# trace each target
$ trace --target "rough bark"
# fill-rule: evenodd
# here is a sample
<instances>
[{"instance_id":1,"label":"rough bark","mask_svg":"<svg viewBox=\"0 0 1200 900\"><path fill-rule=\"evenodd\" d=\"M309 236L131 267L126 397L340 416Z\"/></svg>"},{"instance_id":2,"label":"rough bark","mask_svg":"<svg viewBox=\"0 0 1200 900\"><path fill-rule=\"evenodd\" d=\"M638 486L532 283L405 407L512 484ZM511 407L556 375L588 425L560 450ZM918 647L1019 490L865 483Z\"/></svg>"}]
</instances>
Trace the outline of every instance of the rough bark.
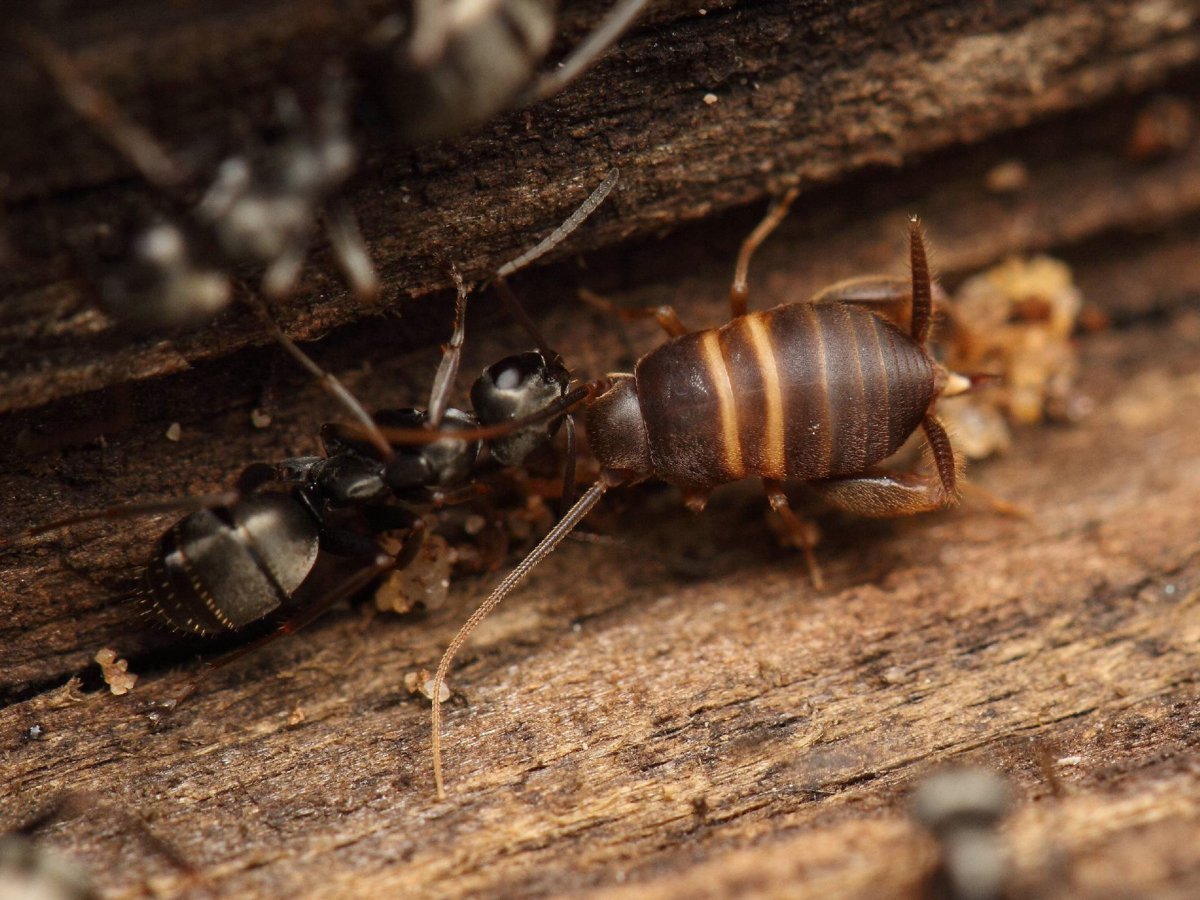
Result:
<instances>
[{"instance_id":1,"label":"rough bark","mask_svg":"<svg viewBox=\"0 0 1200 900\"><path fill-rule=\"evenodd\" d=\"M368 309L348 296L326 253L318 253L303 290L279 314L294 335L312 338L343 322L386 311L422 315L407 300L447 285L442 261L453 260L472 276L481 276L546 232L614 164L627 173L621 193L570 249L586 249L665 230L794 184L809 190L867 168L888 168L1110 98L1144 90L1196 65L1200 54L1200 11L1194 3L1111 0L1101 3L862 2L831 5L775 1L748 5L663 3L587 79L548 103L503 117L471 138L410 151L394 145L383 130L363 133L364 165L350 195L387 286L378 304ZM251 316L231 314L216 327L169 340L123 336L96 308L90 264L104 233L136 228L153 196L120 160L68 112L19 53L9 49L0 117L22 127L7 130L0 145L0 171L5 172L10 256L0 350L4 408L36 406L54 398L170 372L266 339ZM321 59L355 59L377 3L328 4L307 0L215 8L198 0L176 15L151 16L142 3L38 23L75 54L86 76L107 88L129 113L203 168L238 148L265 122L276 85L319 70ZM1110 178L1130 182L1126 211L1040 222L1043 241L1077 240L1109 225L1191 213L1197 206L1195 159L1160 178L1116 160ZM1013 215L996 220L1001 229L971 227L971 264L1029 243ZM608 5L600 1L571 4L558 56ZM813 218L871 212L825 198ZM953 265L958 247L943 250Z\"/></svg>"},{"instance_id":2,"label":"rough bark","mask_svg":"<svg viewBox=\"0 0 1200 900\"><path fill-rule=\"evenodd\" d=\"M590 252L519 280L539 322L582 377L625 367L659 339L652 329L622 329L572 299L583 284L629 306L673 302L693 328L722 321L735 248L761 214L761 194L798 181L805 189L793 215L755 259L753 305L791 301L848 274L903 271L903 216L921 211L947 283L1010 252L1047 249L1070 262L1088 301L1113 315L1113 329L1083 339L1084 390L1098 405L1078 426L1023 430L1011 455L971 470L974 481L1033 512L1026 522L978 508L892 523L822 518L827 592L812 591L798 558L779 552L753 486L719 495L702 517L684 513L671 490L622 491L595 524L626 544L569 543L478 633L454 670L447 728L450 801L434 802L429 781L427 704L406 691L402 676L431 665L486 586L482 578L457 582L446 608L426 616L364 618L348 610L201 682L194 696L170 708L196 670L195 646L143 626L125 595L165 519L92 526L0 547L0 768L5 786L1 828L16 824L62 790L91 792L96 812L52 826L40 839L78 856L109 894L497 896L919 896L934 846L904 815L910 787L945 762L985 763L1013 780L1019 803L1008 829L1021 896L1194 896L1200 889L1197 664L1200 660L1200 142L1189 133L1152 160L1130 152L1131 137L1162 94L1194 116L1200 10L1192 3L786 4L663 6L573 92L456 144L397 152L375 133L353 198L390 286L384 308L441 286L439 254L482 273L550 228L611 162L626 172L621 192L570 245ZM248 461L314 451L317 425L340 414L241 314L185 338L135 341L113 330L67 276L74 234L143 191L118 162L33 87L0 99L37 125L0 148L11 178L6 226L24 265L5 276L3 380L9 446L0 483L7 530L114 503L225 487ZM198 1L147 29L116 7L110 30L82 13L62 38L121 101L178 147L232 128L221 98L236 89L251 109L265 106L284 47L342 54L368 15L365 3L331 19L317 2L210 9ZM290 331L309 338L361 316L310 349L372 408L421 401L450 321L441 296L374 319L348 301L321 255L305 290L280 311ZM528 342L483 296L472 302L464 375ZM116 646L145 678L122 699L97 690L92 655ZM200 870L195 882L139 843L112 807L134 812ZM586 3L564 14L567 44L602 5ZM1015 159L1026 177L1005 185L985 173ZM271 411L269 428L249 424L253 407ZM82 671L87 694L61 688ZM59 153L20 156L39 141Z\"/></svg>"}]
</instances>

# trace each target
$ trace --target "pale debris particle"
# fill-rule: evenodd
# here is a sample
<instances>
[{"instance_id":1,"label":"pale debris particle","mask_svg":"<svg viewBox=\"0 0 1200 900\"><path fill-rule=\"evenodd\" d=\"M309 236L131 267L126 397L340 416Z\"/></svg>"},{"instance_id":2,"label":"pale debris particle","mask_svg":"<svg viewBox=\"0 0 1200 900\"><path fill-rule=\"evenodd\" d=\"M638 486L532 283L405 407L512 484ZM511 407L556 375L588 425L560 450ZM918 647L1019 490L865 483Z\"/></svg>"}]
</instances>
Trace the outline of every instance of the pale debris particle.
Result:
<instances>
[{"instance_id":1,"label":"pale debris particle","mask_svg":"<svg viewBox=\"0 0 1200 900\"><path fill-rule=\"evenodd\" d=\"M982 458L1005 451L1011 443L1010 423L1033 424L1045 421L1074 421L1087 413L1088 403L1074 389L1079 370L1078 355L1072 336L1082 308L1082 296L1073 281L1071 270L1062 262L1044 255L1026 259L1010 259L965 281L947 310L946 363L953 372L995 374L999 382L939 404L939 414L956 438L956 446L969 458Z\"/></svg>"},{"instance_id":2,"label":"pale debris particle","mask_svg":"<svg viewBox=\"0 0 1200 900\"><path fill-rule=\"evenodd\" d=\"M168 428L166 432L166 438L171 441L176 442L180 440L182 435L182 429L180 423L174 421Z\"/></svg>"},{"instance_id":3,"label":"pale debris particle","mask_svg":"<svg viewBox=\"0 0 1200 900\"><path fill-rule=\"evenodd\" d=\"M260 429L268 427L272 422L272 418L270 414L258 408L251 409L250 418L253 427Z\"/></svg>"},{"instance_id":4,"label":"pale debris particle","mask_svg":"<svg viewBox=\"0 0 1200 900\"><path fill-rule=\"evenodd\" d=\"M708 93L703 96L703 101L705 104L710 106L716 104L719 100L718 96L712 93Z\"/></svg>"},{"instance_id":5,"label":"pale debris particle","mask_svg":"<svg viewBox=\"0 0 1200 900\"><path fill-rule=\"evenodd\" d=\"M406 688L412 694L420 693L428 699L432 699L433 677L425 668L420 670L406 673L403 680ZM450 691L448 685L443 681L439 694L439 702L444 703L450 698Z\"/></svg>"},{"instance_id":6,"label":"pale debris particle","mask_svg":"<svg viewBox=\"0 0 1200 900\"><path fill-rule=\"evenodd\" d=\"M985 186L991 192L999 194L1015 193L1027 187L1030 180L1030 175L1026 166L1020 160L1010 159L993 166L985 175Z\"/></svg>"},{"instance_id":7,"label":"pale debris particle","mask_svg":"<svg viewBox=\"0 0 1200 900\"><path fill-rule=\"evenodd\" d=\"M388 574L379 585L374 595L376 608L382 611L404 614L419 606L429 610L439 609L445 602L450 582L451 571L457 557L444 538L435 534L428 534L417 556L409 566ZM397 553L402 541L397 537L389 535L381 538L380 543L385 552Z\"/></svg>"},{"instance_id":8,"label":"pale debris particle","mask_svg":"<svg viewBox=\"0 0 1200 900\"><path fill-rule=\"evenodd\" d=\"M94 659L100 666L103 678L110 688L111 693L118 696L123 695L132 690L138 679L137 675L128 672L128 661L119 658L117 652L109 648L104 648L96 653Z\"/></svg>"},{"instance_id":9,"label":"pale debris particle","mask_svg":"<svg viewBox=\"0 0 1200 900\"><path fill-rule=\"evenodd\" d=\"M1083 761L1083 757L1076 755L1063 757L1056 760L1056 765L1063 767L1071 767L1080 765Z\"/></svg>"},{"instance_id":10,"label":"pale debris particle","mask_svg":"<svg viewBox=\"0 0 1200 900\"><path fill-rule=\"evenodd\" d=\"M88 697L81 689L82 682L78 676L71 676L65 684L50 695L49 708L61 708L87 701Z\"/></svg>"},{"instance_id":11,"label":"pale debris particle","mask_svg":"<svg viewBox=\"0 0 1200 900\"><path fill-rule=\"evenodd\" d=\"M288 716L287 723L289 727L294 727L304 722L306 718L304 711L301 707L295 707Z\"/></svg>"},{"instance_id":12,"label":"pale debris particle","mask_svg":"<svg viewBox=\"0 0 1200 900\"><path fill-rule=\"evenodd\" d=\"M908 683L912 681L914 677L911 673L899 666L891 666L882 673L881 678L886 684L893 685L900 685Z\"/></svg>"}]
</instances>

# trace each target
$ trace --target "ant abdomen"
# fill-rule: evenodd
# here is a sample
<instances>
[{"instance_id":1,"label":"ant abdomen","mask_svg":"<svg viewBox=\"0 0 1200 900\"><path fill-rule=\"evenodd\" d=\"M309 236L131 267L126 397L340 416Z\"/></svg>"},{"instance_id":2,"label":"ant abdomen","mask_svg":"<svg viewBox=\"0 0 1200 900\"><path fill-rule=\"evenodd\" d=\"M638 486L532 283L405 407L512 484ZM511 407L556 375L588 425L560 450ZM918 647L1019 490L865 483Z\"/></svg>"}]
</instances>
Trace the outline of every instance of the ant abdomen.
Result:
<instances>
[{"instance_id":1,"label":"ant abdomen","mask_svg":"<svg viewBox=\"0 0 1200 900\"><path fill-rule=\"evenodd\" d=\"M281 493L252 493L230 507L199 510L180 520L163 534L145 572L146 599L152 611L173 628L208 636L239 629L270 614L287 601L311 571L318 554L319 522L295 497Z\"/></svg>"}]
</instances>

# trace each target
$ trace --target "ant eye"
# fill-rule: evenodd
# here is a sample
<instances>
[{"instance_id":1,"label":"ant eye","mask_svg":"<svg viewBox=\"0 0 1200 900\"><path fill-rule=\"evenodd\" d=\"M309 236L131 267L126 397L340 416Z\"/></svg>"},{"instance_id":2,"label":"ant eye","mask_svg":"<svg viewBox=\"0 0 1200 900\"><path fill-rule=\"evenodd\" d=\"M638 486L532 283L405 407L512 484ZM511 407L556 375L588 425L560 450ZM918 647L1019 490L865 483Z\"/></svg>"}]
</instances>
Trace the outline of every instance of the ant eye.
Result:
<instances>
[{"instance_id":1,"label":"ant eye","mask_svg":"<svg viewBox=\"0 0 1200 900\"><path fill-rule=\"evenodd\" d=\"M487 369L483 377L491 381L492 388L499 391L513 391L521 389L524 384L535 376L541 375L545 381L546 361L540 352L530 351L505 358Z\"/></svg>"},{"instance_id":2,"label":"ant eye","mask_svg":"<svg viewBox=\"0 0 1200 900\"><path fill-rule=\"evenodd\" d=\"M515 367L510 366L504 369L497 374L495 378L495 383L496 387L502 390L512 390L520 385L522 378L522 373Z\"/></svg>"}]
</instances>

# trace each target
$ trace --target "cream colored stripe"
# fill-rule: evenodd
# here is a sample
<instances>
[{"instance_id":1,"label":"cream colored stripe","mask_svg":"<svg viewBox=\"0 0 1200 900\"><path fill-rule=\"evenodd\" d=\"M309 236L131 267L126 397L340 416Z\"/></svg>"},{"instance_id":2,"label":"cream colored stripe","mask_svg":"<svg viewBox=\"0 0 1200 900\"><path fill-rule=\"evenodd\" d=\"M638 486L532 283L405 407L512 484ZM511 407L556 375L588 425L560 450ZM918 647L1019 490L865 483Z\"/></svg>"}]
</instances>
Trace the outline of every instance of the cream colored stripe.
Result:
<instances>
[{"instance_id":1,"label":"cream colored stripe","mask_svg":"<svg viewBox=\"0 0 1200 900\"><path fill-rule=\"evenodd\" d=\"M708 367L719 396L723 456L731 481L746 477L742 454L734 394L721 348L717 331L712 329L704 334L703 346Z\"/></svg>"},{"instance_id":2,"label":"cream colored stripe","mask_svg":"<svg viewBox=\"0 0 1200 900\"><path fill-rule=\"evenodd\" d=\"M823 333L822 323L813 305L805 305L804 310L809 321L817 347L815 356L819 366L819 382L814 391L819 399L821 419L810 426L820 445L820 459L823 470L832 475L833 451L833 439L828 370L826 359L826 344Z\"/></svg>"},{"instance_id":3,"label":"cream colored stripe","mask_svg":"<svg viewBox=\"0 0 1200 900\"><path fill-rule=\"evenodd\" d=\"M782 388L767 325L762 316L753 314L740 319L745 325L758 362L763 382L765 398L765 445L763 449L764 467L763 476L778 480L786 480L785 438Z\"/></svg>"}]
</instances>

